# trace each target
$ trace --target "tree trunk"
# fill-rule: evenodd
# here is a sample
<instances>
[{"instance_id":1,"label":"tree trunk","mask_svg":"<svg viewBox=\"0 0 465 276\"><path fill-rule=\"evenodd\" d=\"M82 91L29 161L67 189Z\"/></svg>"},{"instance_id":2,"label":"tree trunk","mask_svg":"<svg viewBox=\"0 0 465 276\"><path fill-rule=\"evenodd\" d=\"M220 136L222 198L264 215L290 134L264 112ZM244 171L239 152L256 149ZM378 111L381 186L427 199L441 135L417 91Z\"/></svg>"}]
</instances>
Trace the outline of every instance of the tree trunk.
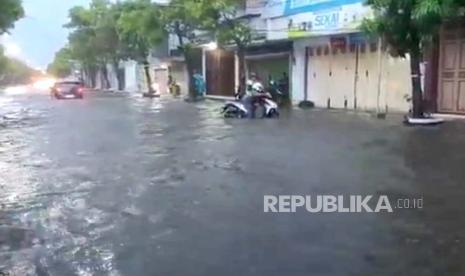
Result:
<instances>
[{"instance_id":1,"label":"tree trunk","mask_svg":"<svg viewBox=\"0 0 465 276\"><path fill-rule=\"evenodd\" d=\"M91 87L89 76L89 70L87 66L83 66L82 75L82 76L84 82L87 87Z\"/></svg>"},{"instance_id":2,"label":"tree trunk","mask_svg":"<svg viewBox=\"0 0 465 276\"><path fill-rule=\"evenodd\" d=\"M108 89L112 87L111 86L108 76L107 64L103 64L101 67L101 71L103 79L103 87L104 89Z\"/></svg>"},{"instance_id":3,"label":"tree trunk","mask_svg":"<svg viewBox=\"0 0 465 276\"><path fill-rule=\"evenodd\" d=\"M88 78L89 76L90 84L91 88L95 88L96 86L96 70L94 66L89 66L88 73L89 73Z\"/></svg>"},{"instance_id":4,"label":"tree trunk","mask_svg":"<svg viewBox=\"0 0 465 276\"><path fill-rule=\"evenodd\" d=\"M117 81L117 89L121 91L125 88L123 88L122 77L120 73L119 65L117 61L114 61L112 64L115 74Z\"/></svg>"},{"instance_id":5,"label":"tree trunk","mask_svg":"<svg viewBox=\"0 0 465 276\"><path fill-rule=\"evenodd\" d=\"M246 85L247 79L246 72L247 68L246 67L245 56L245 52L244 47L240 46L238 48L237 56L238 54L239 72L239 84L238 91L239 95L243 95L246 91Z\"/></svg>"},{"instance_id":6,"label":"tree trunk","mask_svg":"<svg viewBox=\"0 0 465 276\"><path fill-rule=\"evenodd\" d=\"M417 49L413 49L410 54L410 67L411 71L412 93L412 105L413 103L412 116L415 118L419 118L423 116L423 102L421 82L421 76L420 65L421 59L419 43L415 45L419 45L415 48Z\"/></svg>"},{"instance_id":7,"label":"tree trunk","mask_svg":"<svg viewBox=\"0 0 465 276\"><path fill-rule=\"evenodd\" d=\"M90 88L94 88L95 87L94 74L93 70L90 68L88 68L87 71L87 79L88 85Z\"/></svg>"},{"instance_id":8,"label":"tree trunk","mask_svg":"<svg viewBox=\"0 0 465 276\"><path fill-rule=\"evenodd\" d=\"M196 93L195 91L193 75L194 75L194 68L191 54L190 49L186 49L184 53L185 53L186 66L188 75L188 95L190 99L194 99L196 97Z\"/></svg>"},{"instance_id":9,"label":"tree trunk","mask_svg":"<svg viewBox=\"0 0 465 276\"><path fill-rule=\"evenodd\" d=\"M150 66L148 61L144 61L143 63L145 75L147 84L148 92L149 94L153 94L154 92L153 90L151 77L150 72Z\"/></svg>"},{"instance_id":10,"label":"tree trunk","mask_svg":"<svg viewBox=\"0 0 465 276\"><path fill-rule=\"evenodd\" d=\"M188 89L188 96L190 99L194 99L196 95L195 94L194 82L193 78L194 68L193 61L192 63L191 49L184 44L184 41L182 36L178 32L177 36L180 49L182 49L182 50L186 64L187 71L188 75L187 85Z\"/></svg>"}]
</instances>

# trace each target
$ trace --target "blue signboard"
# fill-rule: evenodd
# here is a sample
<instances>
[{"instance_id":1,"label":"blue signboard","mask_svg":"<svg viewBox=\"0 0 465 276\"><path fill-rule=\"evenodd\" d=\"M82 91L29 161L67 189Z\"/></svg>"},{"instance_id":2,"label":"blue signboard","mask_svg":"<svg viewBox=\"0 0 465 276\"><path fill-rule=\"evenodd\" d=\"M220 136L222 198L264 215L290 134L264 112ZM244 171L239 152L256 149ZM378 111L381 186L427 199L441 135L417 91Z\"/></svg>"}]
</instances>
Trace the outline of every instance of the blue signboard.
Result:
<instances>
[{"instance_id":1,"label":"blue signboard","mask_svg":"<svg viewBox=\"0 0 465 276\"><path fill-rule=\"evenodd\" d=\"M286 0L284 15L291 15L300 13L311 12L316 12L324 10L335 9L345 5L360 3L366 2L363 0ZM325 18L321 20L332 20Z\"/></svg>"}]
</instances>

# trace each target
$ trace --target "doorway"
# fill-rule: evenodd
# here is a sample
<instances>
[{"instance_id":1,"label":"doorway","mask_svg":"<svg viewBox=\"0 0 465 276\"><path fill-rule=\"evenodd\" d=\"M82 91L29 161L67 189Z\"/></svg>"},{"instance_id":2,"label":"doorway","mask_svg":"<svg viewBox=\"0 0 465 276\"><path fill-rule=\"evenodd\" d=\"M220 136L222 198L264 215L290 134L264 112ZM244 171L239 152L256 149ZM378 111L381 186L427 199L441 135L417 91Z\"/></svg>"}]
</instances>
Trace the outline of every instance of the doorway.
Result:
<instances>
[{"instance_id":1,"label":"doorway","mask_svg":"<svg viewBox=\"0 0 465 276\"><path fill-rule=\"evenodd\" d=\"M215 50L206 52L206 79L207 93L208 95L225 96L234 96L235 92L234 90L235 84L235 57L233 52L220 49Z\"/></svg>"},{"instance_id":2,"label":"doorway","mask_svg":"<svg viewBox=\"0 0 465 276\"><path fill-rule=\"evenodd\" d=\"M441 33L440 46L439 76L438 87L438 111L446 113L456 113L465 114L465 29L460 27L454 28L447 27L443 29Z\"/></svg>"}]
</instances>

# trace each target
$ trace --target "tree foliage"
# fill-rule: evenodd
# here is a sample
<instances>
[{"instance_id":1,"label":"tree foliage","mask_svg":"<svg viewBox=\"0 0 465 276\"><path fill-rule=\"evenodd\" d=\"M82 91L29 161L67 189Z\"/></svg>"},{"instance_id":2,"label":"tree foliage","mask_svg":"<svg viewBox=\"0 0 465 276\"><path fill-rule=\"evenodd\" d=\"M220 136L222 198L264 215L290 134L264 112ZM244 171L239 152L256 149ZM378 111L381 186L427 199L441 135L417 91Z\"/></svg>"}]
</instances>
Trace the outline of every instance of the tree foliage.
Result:
<instances>
[{"instance_id":1,"label":"tree foliage","mask_svg":"<svg viewBox=\"0 0 465 276\"><path fill-rule=\"evenodd\" d=\"M149 57L152 49L157 47L170 34L177 38L179 48L185 57L189 78L189 89L190 95L194 95L192 78L195 65L194 54L194 48L199 46L200 37L210 37L225 46L237 46L241 66L245 67L244 52L252 37L252 33L245 22L237 18L237 6L243 1L237 0L172 0L166 5L162 5L150 0L124 0L120 1L100 0L92 0L90 7L75 7L69 11L70 22L66 25L72 32L69 36L69 48L72 57L80 62L85 71L107 70L105 65L111 63L116 66L120 60L134 60L144 65L145 73L149 89L151 89L151 84L149 67ZM242 75L246 70L240 70Z\"/></svg>"},{"instance_id":2,"label":"tree foliage","mask_svg":"<svg viewBox=\"0 0 465 276\"><path fill-rule=\"evenodd\" d=\"M178 48L183 55L188 73L188 89L189 95L192 99L195 95L193 78L194 66L193 47L196 36L196 32L199 32L204 26L201 19L208 20L208 16L205 16L204 4L205 0L172 0L169 5L162 8L161 10L160 17L164 28L167 32L175 37L177 41Z\"/></svg>"},{"instance_id":3,"label":"tree foliage","mask_svg":"<svg viewBox=\"0 0 465 276\"><path fill-rule=\"evenodd\" d=\"M6 32L10 29L14 27L14 23L18 20L24 16L24 9L23 11L21 0L1 0L0 3L0 35Z\"/></svg>"},{"instance_id":4,"label":"tree foliage","mask_svg":"<svg viewBox=\"0 0 465 276\"><path fill-rule=\"evenodd\" d=\"M242 2L238 0L221 0L219 1L215 1L215 4L210 6L210 11L209 12L215 20L208 25L211 30L215 32L215 36L220 44L225 45L235 45L237 49L237 53L239 66L239 78L240 82L239 87L239 93L245 93L246 82L247 76L245 75L246 71L245 52L247 47L252 41L253 30L249 26L247 21L238 17L238 7Z\"/></svg>"},{"instance_id":5,"label":"tree foliage","mask_svg":"<svg viewBox=\"0 0 465 276\"><path fill-rule=\"evenodd\" d=\"M59 50L55 55L54 61L48 66L47 71L50 74L56 77L63 78L67 77L67 76L71 75L73 67L72 53L69 47L65 46L65 47Z\"/></svg>"},{"instance_id":6,"label":"tree foliage","mask_svg":"<svg viewBox=\"0 0 465 276\"><path fill-rule=\"evenodd\" d=\"M31 68L24 63L18 60L10 58L5 55L4 48L0 44L0 83L3 85L12 84L22 82L28 80L29 78L34 72ZM24 16L24 9L23 11L21 0L0 0L0 35L4 34L9 30L14 27L15 22Z\"/></svg>"},{"instance_id":7,"label":"tree foliage","mask_svg":"<svg viewBox=\"0 0 465 276\"><path fill-rule=\"evenodd\" d=\"M69 22L64 26L72 30L68 38L70 51L72 58L80 62L84 71L91 79L91 85L95 85L95 75L98 70L102 73L105 86L109 87L107 64L112 64L117 67L118 62L121 58L121 46L116 27L119 16L118 4L114 4L108 0L93 0L88 7L76 6L69 10Z\"/></svg>"},{"instance_id":8,"label":"tree foliage","mask_svg":"<svg viewBox=\"0 0 465 276\"><path fill-rule=\"evenodd\" d=\"M120 7L120 16L117 22L117 32L122 43L122 57L125 59L131 59L143 64L148 89L151 94L153 91L148 58L150 54L151 49L160 44L164 40L165 35L158 17L159 14L157 5L152 4L150 0L136 0L123 2Z\"/></svg>"},{"instance_id":9,"label":"tree foliage","mask_svg":"<svg viewBox=\"0 0 465 276\"><path fill-rule=\"evenodd\" d=\"M2 45L0 45L0 81L1 81L4 75L7 70L8 58L6 57L4 53L4 49Z\"/></svg>"},{"instance_id":10,"label":"tree foliage","mask_svg":"<svg viewBox=\"0 0 465 276\"><path fill-rule=\"evenodd\" d=\"M133 59L140 62L145 62L150 53L151 48L160 44L164 38L164 33L160 22L157 15L159 15L157 6L152 4L150 0L135 0L124 2L121 7L121 14L117 23L117 28L120 40L122 41L125 49L124 49L123 53L126 58Z\"/></svg>"},{"instance_id":11,"label":"tree foliage","mask_svg":"<svg viewBox=\"0 0 465 276\"><path fill-rule=\"evenodd\" d=\"M212 2L210 5L206 4L205 10L208 15L209 20L205 21L207 28L214 32L216 38L220 44L227 45L234 45L239 48L245 48L252 40L252 31L248 24L247 20L240 18L238 12L243 1L235 0L220 0Z\"/></svg>"},{"instance_id":12,"label":"tree foliage","mask_svg":"<svg viewBox=\"0 0 465 276\"><path fill-rule=\"evenodd\" d=\"M96 80L96 73L98 69L98 57L99 53L95 44L95 29L93 25L93 16L92 11L88 8L77 6L69 10L69 22L64 26L72 30L68 37L69 50L72 58L80 62L83 72L90 86L95 86Z\"/></svg>"},{"instance_id":13,"label":"tree foliage","mask_svg":"<svg viewBox=\"0 0 465 276\"><path fill-rule=\"evenodd\" d=\"M108 0L92 0L88 7L77 6L69 10L69 22L64 26L71 30L68 40L70 56L81 64L82 69L93 87L96 84L95 75L99 71L103 77L103 83L109 88L107 65L112 65L115 72L119 70L119 61L130 59L135 60L144 65L148 64L148 57L150 50L161 42L164 34L158 19L157 6L152 4L150 0L128 0L115 2ZM123 81L120 74L116 74L120 88Z\"/></svg>"},{"instance_id":14,"label":"tree foliage","mask_svg":"<svg viewBox=\"0 0 465 276\"><path fill-rule=\"evenodd\" d=\"M22 61L14 58L10 58L3 55L0 50L0 86L7 85L12 85L29 83L32 77L41 74Z\"/></svg>"},{"instance_id":15,"label":"tree foliage","mask_svg":"<svg viewBox=\"0 0 465 276\"><path fill-rule=\"evenodd\" d=\"M243 53L243 49L250 43L251 33L247 25L242 21L238 19L237 8L243 1L237 0L172 0L168 6L162 9L161 18L166 31L176 37L178 42L179 48L183 54L185 59L189 76L189 95L194 96L193 82L192 78L193 72L192 48L199 44L199 36L208 37L215 40L222 45L236 45L239 53ZM245 66L243 55L239 55L240 64ZM243 70L239 70L243 74Z\"/></svg>"}]
</instances>

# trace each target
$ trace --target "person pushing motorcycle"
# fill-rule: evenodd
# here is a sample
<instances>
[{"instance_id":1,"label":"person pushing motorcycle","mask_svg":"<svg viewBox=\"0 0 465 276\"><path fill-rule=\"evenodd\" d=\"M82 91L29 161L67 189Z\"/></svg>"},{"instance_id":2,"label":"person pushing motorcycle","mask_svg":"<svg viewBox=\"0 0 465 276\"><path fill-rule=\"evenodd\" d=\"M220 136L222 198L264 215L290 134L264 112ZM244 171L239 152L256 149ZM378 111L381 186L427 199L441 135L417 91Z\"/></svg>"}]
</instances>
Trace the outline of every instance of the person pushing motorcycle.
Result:
<instances>
[{"instance_id":1,"label":"person pushing motorcycle","mask_svg":"<svg viewBox=\"0 0 465 276\"><path fill-rule=\"evenodd\" d=\"M255 116L256 105L258 98L263 91L263 86L258 79L256 74L252 72L251 74L250 72L250 78L247 80L246 85L245 94L243 100L247 107L250 111L251 117L254 118Z\"/></svg>"}]
</instances>

